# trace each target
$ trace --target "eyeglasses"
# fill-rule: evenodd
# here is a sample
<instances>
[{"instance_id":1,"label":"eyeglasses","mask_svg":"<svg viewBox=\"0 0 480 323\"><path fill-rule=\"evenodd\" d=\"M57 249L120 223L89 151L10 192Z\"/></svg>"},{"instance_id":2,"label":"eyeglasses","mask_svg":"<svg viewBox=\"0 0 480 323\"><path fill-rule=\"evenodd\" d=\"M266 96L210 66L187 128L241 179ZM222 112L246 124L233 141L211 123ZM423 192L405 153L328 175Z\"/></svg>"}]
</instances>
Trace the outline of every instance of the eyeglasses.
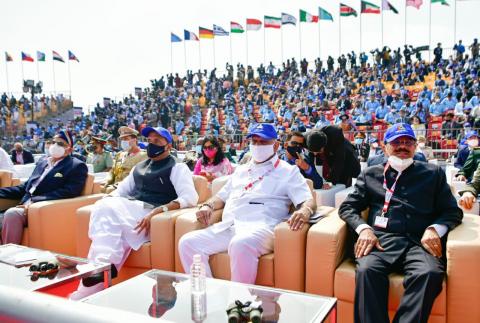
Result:
<instances>
[{"instance_id":1,"label":"eyeglasses","mask_svg":"<svg viewBox=\"0 0 480 323\"><path fill-rule=\"evenodd\" d=\"M303 146L303 143L301 143L294 141L290 141L289 144L291 146Z\"/></svg>"},{"instance_id":2,"label":"eyeglasses","mask_svg":"<svg viewBox=\"0 0 480 323\"><path fill-rule=\"evenodd\" d=\"M203 149L206 150L212 150L216 149L216 147L211 145L209 146L204 146Z\"/></svg>"},{"instance_id":3,"label":"eyeglasses","mask_svg":"<svg viewBox=\"0 0 480 323\"><path fill-rule=\"evenodd\" d=\"M402 145L410 147L415 145L417 143L413 140L395 140L389 143L389 144L393 146L398 146Z\"/></svg>"},{"instance_id":4,"label":"eyeglasses","mask_svg":"<svg viewBox=\"0 0 480 323\"><path fill-rule=\"evenodd\" d=\"M68 144L62 141L53 141L53 144L57 144L59 146L63 147L67 147L68 145Z\"/></svg>"}]
</instances>

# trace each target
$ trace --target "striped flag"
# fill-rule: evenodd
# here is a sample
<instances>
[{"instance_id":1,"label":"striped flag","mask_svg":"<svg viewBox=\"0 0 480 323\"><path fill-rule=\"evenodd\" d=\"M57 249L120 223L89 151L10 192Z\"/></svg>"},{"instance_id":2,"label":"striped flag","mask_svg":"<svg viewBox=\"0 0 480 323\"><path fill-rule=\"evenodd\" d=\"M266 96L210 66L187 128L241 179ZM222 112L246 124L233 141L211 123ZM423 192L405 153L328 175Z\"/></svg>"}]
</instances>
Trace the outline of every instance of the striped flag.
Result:
<instances>
[{"instance_id":1,"label":"striped flag","mask_svg":"<svg viewBox=\"0 0 480 323\"><path fill-rule=\"evenodd\" d=\"M199 41L199 39L196 34L187 30L184 30L184 40L186 41L188 40Z\"/></svg>"},{"instance_id":2,"label":"striped flag","mask_svg":"<svg viewBox=\"0 0 480 323\"><path fill-rule=\"evenodd\" d=\"M171 40L172 44L174 42L182 42L182 39L180 37L173 33L171 33Z\"/></svg>"},{"instance_id":3,"label":"striped flag","mask_svg":"<svg viewBox=\"0 0 480 323\"><path fill-rule=\"evenodd\" d=\"M264 28L273 28L277 29L281 28L281 24L282 24L281 18L277 17L269 16L264 16Z\"/></svg>"},{"instance_id":4,"label":"striped flag","mask_svg":"<svg viewBox=\"0 0 480 323\"><path fill-rule=\"evenodd\" d=\"M64 63L64 59L62 57L58 52L54 51L52 51L53 60L54 60Z\"/></svg>"},{"instance_id":5,"label":"striped flag","mask_svg":"<svg viewBox=\"0 0 480 323\"><path fill-rule=\"evenodd\" d=\"M251 18L247 18L246 21L246 27L247 31L256 31L260 29L261 29L262 23L260 20Z\"/></svg>"},{"instance_id":6,"label":"striped flag","mask_svg":"<svg viewBox=\"0 0 480 323\"><path fill-rule=\"evenodd\" d=\"M297 21L297 19L292 15L286 13L282 13L281 18L282 25L291 24L295 26Z\"/></svg>"},{"instance_id":7,"label":"striped flag","mask_svg":"<svg viewBox=\"0 0 480 323\"><path fill-rule=\"evenodd\" d=\"M414 8L419 9L420 9L421 5L423 4L423 0L406 0L406 6L416 7Z\"/></svg>"},{"instance_id":8,"label":"striped flag","mask_svg":"<svg viewBox=\"0 0 480 323\"><path fill-rule=\"evenodd\" d=\"M213 32L215 36L228 36L229 34L229 32L228 32L221 27L217 25L214 24L213 27Z\"/></svg>"},{"instance_id":9,"label":"striped flag","mask_svg":"<svg viewBox=\"0 0 480 323\"><path fill-rule=\"evenodd\" d=\"M5 52L5 61L7 62L9 62L13 61L13 57L7 52Z\"/></svg>"},{"instance_id":10,"label":"striped flag","mask_svg":"<svg viewBox=\"0 0 480 323\"><path fill-rule=\"evenodd\" d=\"M79 62L79 60L74 53L69 50L68 51L68 59L70 60L74 60L78 62Z\"/></svg>"},{"instance_id":11,"label":"striped flag","mask_svg":"<svg viewBox=\"0 0 480 323\"><path fill-rule=\"evenodd\" d=\"M364 14L380 14L380 7L369 2L361 0L361 13Z\"/></svg>"},{"instance_id":12,"label":"striped flag","mask_svg":"<svg viewBox=\"0 0 480 323\"><path fill-rule=\"evenodd\" d=\"M387 0L382 0L382 10L385 11L391 10L393 13L398 14L398 10Z\"/></svg>"},{"instance_id":13,"label":"striped flag","mask_svg":"<svg viewBox=\"0 0 480 323\"><path fill-rule=\"evenodd\" d=\"M22 61L34 62L34 59L27 53L21 52L21 55Z\"/></svg>"},{"instance_id":14,"label":"striped flag","mask_svg":"<svg viewBox=\"0 0 480 323\"><path fill-rule=\"evenodd\" d=\"M201 27L199 27L199 37L205 39L213 39L214 37L214 35L213 30Z\"/></svg>"},{"instance_id":15,"label":"striped flag","mask_svg":"<svg viewBox=\"0 0 480 323\"><path fill-rule=\"evenodd\" d=\"M333 16L327 11L320 7L319 8L319 20L329 20L333 21Z\"/></svg>"},{"instance_id":16,"label":"striped flag","mask_svg":"<svg viewBox=\"0 0 480 323\"><path fill-rule=\"evenodd\" d=\"M441 5L450 6L446 0L431 0L431 1L432 4L436 3L440 3Z\"/></svg>"},{"instance_id":17,"label":"striped flag","mask_svg":"<svg viewBox=\"0 0 480 323\"><path fill-rule=\"evenodd\" d=\"M231 22L230 25L231 25L230 30L231 33L243 33L244 31L243 27L238 23L234 22Z\"/></svg>"},{"instance_id":18,"label":"striped flag","mask_svg":"<svg viewBox=\"0 0 480 323\"><path fill-rule=\"evenodd\" d=\"M357 17L357 11L352 8L342 3L340 3L340 16L342 17L353 16Z\"/></svg>"},{"instance_id":19,"label":"striped flag","mask_svg":"<svg viewBox=\"0 0 480 323\"><path fill-rule=\"evenodd\" d=\"M299 21L301 22L314 23L318 22L318 16L312 15L305 11L300 9L299 14Z\"/></svg>"},{"instance_id":20,"label":"striped flag","mask_svg":"<svg viewBox=\"0 0 480 323\"><path fill-rule=\"evenodd\" d=\"M40 62L45 62L46 58L46 57L45 53L38 51L37 52L37 61Z\"/></svg>"}]
</instances>

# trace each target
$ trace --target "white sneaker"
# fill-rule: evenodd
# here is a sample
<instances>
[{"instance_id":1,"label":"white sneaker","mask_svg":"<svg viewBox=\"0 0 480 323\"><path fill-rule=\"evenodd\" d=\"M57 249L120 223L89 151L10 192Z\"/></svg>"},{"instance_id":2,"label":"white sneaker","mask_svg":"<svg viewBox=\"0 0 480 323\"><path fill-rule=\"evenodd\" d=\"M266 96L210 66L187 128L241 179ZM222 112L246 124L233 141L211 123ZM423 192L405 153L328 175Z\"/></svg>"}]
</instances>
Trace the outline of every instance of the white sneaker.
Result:
<instances>
[{"instance_id":1,"label":"white sneaker","mask_svg":"<svg viewBox=\"0 0 480 323\"><path fill-rule=\"evenodd\" d=\"M81 281L77 290L69 295L69 299L72 300L77 301L96 293L103 290L104 288L104 283L102 282L97 284L90 287L85 287Z\"/></svg>"}]
</instances>

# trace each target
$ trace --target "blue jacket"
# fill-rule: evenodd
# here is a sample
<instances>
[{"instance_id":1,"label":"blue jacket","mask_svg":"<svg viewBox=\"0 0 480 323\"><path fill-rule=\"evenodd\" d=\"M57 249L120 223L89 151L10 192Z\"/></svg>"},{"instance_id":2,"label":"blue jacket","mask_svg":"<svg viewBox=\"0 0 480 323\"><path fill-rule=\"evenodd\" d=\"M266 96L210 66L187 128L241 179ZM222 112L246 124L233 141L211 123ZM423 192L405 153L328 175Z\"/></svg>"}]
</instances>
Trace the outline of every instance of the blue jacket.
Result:
<instances>
[{"instance_id":1,"label":"blue jacket","mask_svg":"<svg viewBox=\"0 0 480 323\"><path fill-rule=\"evenodd\" d=\"M460 146L462 147L458 150L457 157L454 164L455 167L460 169L463 168L464 165L470 153L470 150L468 146Z\"/></svg>"},{"instance_id":2,"label":"blue jacket","mask_svg":"<svg viewBox=\"0 0 480 323\"><path fill-rule=\"evenodd\" d=\"M322 189L323 185L323 179L318 173L316 169L315 165L308 157L304 157L305 162L311 167L308 171L304 171L300 167L299 170L304 178L312 180L314 189ZM279 157L283 160L284 160L290 164L296 166L295 161L289 160L288 159L285 153Z\"/></svg>"},{"instance_id":3,"label":"blue jacket","mask_svg":"<svg viewBox=\"0 0 480 323\"><path fill-rule=\"evenodd\" d=\"M32 183L40 177L47 166L46 158L38 162L30 178L23 184L11 187L0 188L0 198L7 199L14 199L21 200L20 204L25 203L29 198L33 202L71 198L79 196L83 189L87 178L88 170L87 165L78 159L70 156L67 156L56 165L44 178L38 185L32 195L29 191L32 187Z\"/></svg>"}]
</instances>

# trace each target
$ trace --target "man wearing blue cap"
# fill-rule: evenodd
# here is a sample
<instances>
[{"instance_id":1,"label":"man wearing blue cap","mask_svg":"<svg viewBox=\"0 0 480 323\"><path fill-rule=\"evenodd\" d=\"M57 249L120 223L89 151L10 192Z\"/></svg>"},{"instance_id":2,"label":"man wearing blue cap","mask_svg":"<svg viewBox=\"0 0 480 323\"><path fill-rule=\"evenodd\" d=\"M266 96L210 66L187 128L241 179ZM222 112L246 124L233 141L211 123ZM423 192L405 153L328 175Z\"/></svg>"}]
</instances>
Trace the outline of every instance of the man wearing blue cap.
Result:
<instances>
[{"instance_id":1,"label":"man wearing blue cap","mask_svg":"<svg viewBox=\"0 0 480 323\"><path fill-rule=\"evenodd\" d=\"M277 134L272 124L257 124L251 128L247 137L250 138L250 150L252 157L251 162L239 166L219 192L200 207L196 214L198 221L208 226L206 229L194 231L186 234L179 240L179 254L184 269L188 272L192 263L193 255L200 254L207 270L207 276L212 276L208 260L210 255L227 251L230 257L231 279L238 282L253 284L256 279L258 263L258 259L261 255L269 253L273 250L274 228L278 223L287 220L292 230L299 230L308 222L310 217L315 211L316 205L305 179L297 167L279 159L276 153L278 149ZM223 209L222 221L210 226L210 219L213 211ZM298 209L289 217L288 212L292 203Z\"/></svg>"},{"instance_id":2,"label":"man wearing blue cap","mask_svg":"<svg viewBox=\"0 0 480 323\"><path fill-rule=\"evenodd\" d=\"M405 292L399 306L393 322L427 322L435 299L440 294L445 273L445 245L447 232L461 223L463 215L447 183L445 174L439 166L412 160L416 149L416 139L410 124L395 124L385 134L387 161L383 164L370 167L362 171L356 182L355 189L339 207L339 216L358 234L354 250L357 265L354 310L355 322L390 322L388 314L388 300L389 274L397 270L405 273L404 283ZM362 219L361 212L369 209L367 220Z\"/></svg>"},{"instance_id":3,"label":"man wearing blue cap","mask_svg":"<svg viewBox=\"0 0 480 323\"><path fill-rule=\"evenodd\" d=\"M476 131L472 130L465 133L465 140L463 144L460 144L456 155L457 157L454 163L455 167L460 169L464 166L467 159L471 151L477 147L478 147L479 143L478 133Z\"/></svg>"},{"instance_id":4,"label":"man wearing blue cap","mask_svg":"<svg viewBox=\"0 0 480 323\"><path fill-rule=\"evenodd\" d=\"M198 198L193 182L192 174L184 163L177 163L170 153L172 146L172 137L167 129L160 127L147 127L142 130L142 135L148 139L147 153L148 159L140 162L134 167L128 176L119 183L117 189L102 199L96 202L91 214L89 228L89 236L92 241L88 256L90 261L108 263L112 264L112 277L115 277L130 253L131 249L137 250L146 242L150 240L150 222L153 216L169 211L196 205ZM72 299L81 299L103 289L103 275L95 275L82 280L78 290L69 297Z\"/></svg>"},{"instance_id":5,"label":"man wearing blue cap","mask_svg":"<svg viewBox=\"0 0 480 323\"><path fill-rule=\"evenodd\" d=\"M27 223L28 208L33 203L42 201L63 199L76 197L80 195L84 187L88 171L86 164L70 155L73 149L73 141L70 131L61 130L53 139L53 143L49 148L49 157L39 161L29 179L24 183L17 186L2 188L0 190L0 199L12 199L20 200L19 204L15 207L9 209L1 216L2 220L2 242L5 244L9 243L20 244L22 240L23 230Z\"/></svg>"}]
</instances>

